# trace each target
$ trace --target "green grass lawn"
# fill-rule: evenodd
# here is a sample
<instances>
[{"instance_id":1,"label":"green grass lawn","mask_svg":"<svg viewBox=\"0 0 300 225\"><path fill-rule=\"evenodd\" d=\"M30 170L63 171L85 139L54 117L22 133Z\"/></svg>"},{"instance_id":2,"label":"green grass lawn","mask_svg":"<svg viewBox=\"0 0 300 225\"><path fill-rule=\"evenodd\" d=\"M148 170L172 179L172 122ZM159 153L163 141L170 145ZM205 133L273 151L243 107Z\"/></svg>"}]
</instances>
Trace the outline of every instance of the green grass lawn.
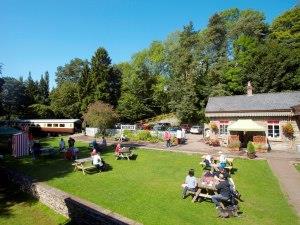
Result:
<instances>
[{"instance_id":1,"label":"green grass lawn","mask_svg":"<svg viewBox=\"0 0 300 225\"><path fill-rule=\"evenodd\" d=\"M279 188L278 182L272 173L266 161L250 160L235 160L234 165L238 170L233 176L237 188L242 195L244 202L240 203L242 214L237 218L223 219L217 218L215 207L211 202L192 203L191 198L181 199L181 185L189 169L194 168L198 177L203 173L199 164L200 156L180 153L136 149L137 156L136 160L115 160L112 149L103 154L104 160L112 166L112 170L98 174L83 175L82 172L73 172L73 168L70 162L58 158L54 159L46 158L33 161L29 158L18 160L9 159L5 162L11 166L16 167L30 175L46 182L50 185L85 199L145 224L219 224L268 224L273 225L278 224L300 224L298 218ZM89 150L86 143L75 143L81 149L80 158L89 155ZM50 145L58 145L58 138L52 138L44 143Z\"/></svg>"},{"instance_id":2,"label":"green grass lawn","mask_svg":"<svg viewBox=\"0 0 300 225\"><path fill-rule=\"evenodd\" d=\"M295 163L295 167L300 173L300 163L296 164Z\"/></svg>"},{"instance_id":3,"label":"green grass lawn","mask_svg":"<svg viewBox=\"0 0 300 225\"><path fill-rule=\"evenodd\" d=\"M36 200L32 198L27 194L21 192L16 189L13 185L9 185L1 180L0 183L0 225L38 225L45 224L49 225L62 224L68 224L68 219L56 213L47 207Z\"/></svg>"}]
</instances>

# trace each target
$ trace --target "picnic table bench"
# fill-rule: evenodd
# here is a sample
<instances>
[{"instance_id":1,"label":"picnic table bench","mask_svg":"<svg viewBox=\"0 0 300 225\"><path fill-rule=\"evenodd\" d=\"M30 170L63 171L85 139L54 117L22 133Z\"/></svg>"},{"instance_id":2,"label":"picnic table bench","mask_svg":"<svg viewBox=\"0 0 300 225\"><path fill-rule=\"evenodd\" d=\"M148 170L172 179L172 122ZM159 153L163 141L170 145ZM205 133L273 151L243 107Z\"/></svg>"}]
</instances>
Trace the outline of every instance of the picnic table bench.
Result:
<instances>
[{"instance_id":1,"label":"picnic table bench","mask_svg":"<svg viewBox=\"0 0 300 225\"><path fill-rule=\"evenodd\" d=\"M124 159L124 158L128 160L130 160L130 157L132 157L133 153L130 149L130 147L123 147L119 153L116 153L116 160L120 158Z\"/></svg>"},{"instance_id":2,"label":"picnic table bench","mask_svg":"<svg viewBox=\"0 0 300 225\"><path fill-rule=\"evenodd\" d=\"M91 163L91 157L86 157L88 158L84 158L75 160L73 164L71 165L74 165L74 171L78 170L82 170L82 171L84 175L86 174L87 170L92 169L96 168L95 167L94 165L90 164L85 163L87 162L90 162Z\"/></svg>"}]
</instances>

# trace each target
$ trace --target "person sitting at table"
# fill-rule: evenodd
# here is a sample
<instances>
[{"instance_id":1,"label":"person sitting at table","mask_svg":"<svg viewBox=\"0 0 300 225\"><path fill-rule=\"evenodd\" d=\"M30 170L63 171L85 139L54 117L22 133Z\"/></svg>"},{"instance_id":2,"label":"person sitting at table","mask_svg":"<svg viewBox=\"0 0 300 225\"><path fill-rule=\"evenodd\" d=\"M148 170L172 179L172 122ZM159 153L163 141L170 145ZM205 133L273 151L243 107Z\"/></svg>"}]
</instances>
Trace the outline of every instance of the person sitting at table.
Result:
<instances>
[{"instance_id":1,"label":"person sitting at table","mask_svg":"<svg viewBox=\"0 0 300 225\"><path fill-rule=\"evenodd\" d=\"M224 168L226 167L227 159L226 155L224 155L220 150L219 155L220 153L219 160L219 167Z\"/></svg>"},{"instance_id":2,"label":"person sitting at table","mask_svg":"<svg viewBox=\"0 0 300 225\"><path fill-rule=\"evenodd\" d=\"M62 137L59 143L59 149L61 152L65 151L65 142L63 138Z\"/></svg>"},{"instance_id":3,"label":"person sitting at table","mask_svg":"<svg viewBox=\"0 0 300 225\"><path fill-rule=\"evenodd\" d=\"M92 155L92 164L100 171L102 171L103 167L103 165L104 165L100 156L98 153L96 153Z\"/></svg>"},{"instance_id":4,"label":"person sitting at table","mask_svg":"<svg viewBox=\"0 0 300 225\"><path fill-rule=\"evenodd\" d=\"M214 187L218 190L218 193L220 193L212 196L212 200L215 204L217 209L218 208L220 207L220 202L225 201L227 201L230 197L230 185L227 178L227 175L223 174L220 174L219 179L220 182Z\"/></svg>"},{"instance_id":5,"label":"person sitting at table","mask_svg":"<svg viewBox=\"0 0 300 225\"><path fill-rule=\"evenodd\" d=\"M205 168L211 168L213 165L213 157L212 156L208 154L207 156L206 154L203 162L205 163Z\"/></svg>"},{"instance_id":6,"label":"person sitting at table","mask_svg":"<svg viewBox=\"0 0 300 225\"><path fill-rule=\"evenodd\" d=\"M92 158L92 156L97 154L97 152L95 148L93 148L90 154L91 156Z\"/></svg>"},{"instance_id":7,"label":"person sitting at table","mask_svg":"<svg viewBox=\"0 0 300 225\"><path fill-rule=\"evenodd\" d=\"M101 145L102 147L106 147L107 145L107 143L105 137L103 135Z\"/></svg>"},{"instance_id":8,"label":"person sitting at table","mask_svg":"<svg viewBox=\"0 0 300 225\"><path fill-rule=\"evenodd\" d=\"M197 183L196 179L194 175L194 171L195 170L191 169L188 171L188 175L186 177L184 184L182 185L183 189L182 194L182 198L185 199L186 197L187 190L188 191L195 192L196 190Z\"/></svg>"},{"instance_id":9,"label":"person sitting at table","mask_svg":"<svg viewBox=\"0 0 300 225\"><path fill-rule=\"evenodd\" d=\"M216 167L218 168L214 170L213 175L214 173L214 178L217 180L219 180L220 175L222 174L227 177L229 177L229 175L227 171L223 168L221 167Z\"/></svg>"}]
</instances>

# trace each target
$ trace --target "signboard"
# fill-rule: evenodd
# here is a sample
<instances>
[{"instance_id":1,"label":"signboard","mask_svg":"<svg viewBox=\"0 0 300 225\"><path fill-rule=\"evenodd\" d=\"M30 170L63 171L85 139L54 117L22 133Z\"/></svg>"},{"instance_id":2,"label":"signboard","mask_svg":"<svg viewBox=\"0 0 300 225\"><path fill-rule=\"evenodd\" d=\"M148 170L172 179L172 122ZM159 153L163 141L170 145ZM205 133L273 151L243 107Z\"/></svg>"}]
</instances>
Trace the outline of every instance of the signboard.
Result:
<instances>
[{"instance_id":1,"label":"signboard","mask_svg":"<svg viewBox=\"0 0 300 225\"><path fill-rule=\"evenodd\" d=\"M121 130L136 130L136 125L121 125Z\"/></svg>"}]
</instances>

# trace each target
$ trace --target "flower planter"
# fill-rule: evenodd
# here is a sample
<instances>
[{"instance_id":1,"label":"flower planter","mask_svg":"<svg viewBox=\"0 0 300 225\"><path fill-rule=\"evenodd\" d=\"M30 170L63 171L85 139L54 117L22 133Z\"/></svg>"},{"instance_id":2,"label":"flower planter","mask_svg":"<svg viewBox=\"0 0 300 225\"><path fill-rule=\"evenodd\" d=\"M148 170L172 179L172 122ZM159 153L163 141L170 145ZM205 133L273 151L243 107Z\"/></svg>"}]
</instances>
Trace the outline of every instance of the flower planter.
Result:
<instances>
[{"instance_id":1,"label":"flower planter","mask_svg":"<svg viewBox=\"0 0 300 225\"><path fill-rule=\"evenodd\" d=\"M255 152L254 153L250 153L248 152L247 154L248 158L253 159L256 157Z\"/></svg>"},{"instance_id":2,"label":"flower planter","mask_svg":"<svg viewBox=\"0 0 300 225\"><path fill-rule=\"evenodd\" d=\"M269 151L266 149L256 149L256 152L263 153L267 153Z\"/></svg>"},{"instance_id":3,"label":"flower planter","mask_svg":"<svg viewBox=\"0 0 300 225\"><path fill-rule=\"evenodd\" d=\"M229 151L235 152L240 151L240 148L236 147L237 148L228 148Z\"/></svg>"}]
</instances>

